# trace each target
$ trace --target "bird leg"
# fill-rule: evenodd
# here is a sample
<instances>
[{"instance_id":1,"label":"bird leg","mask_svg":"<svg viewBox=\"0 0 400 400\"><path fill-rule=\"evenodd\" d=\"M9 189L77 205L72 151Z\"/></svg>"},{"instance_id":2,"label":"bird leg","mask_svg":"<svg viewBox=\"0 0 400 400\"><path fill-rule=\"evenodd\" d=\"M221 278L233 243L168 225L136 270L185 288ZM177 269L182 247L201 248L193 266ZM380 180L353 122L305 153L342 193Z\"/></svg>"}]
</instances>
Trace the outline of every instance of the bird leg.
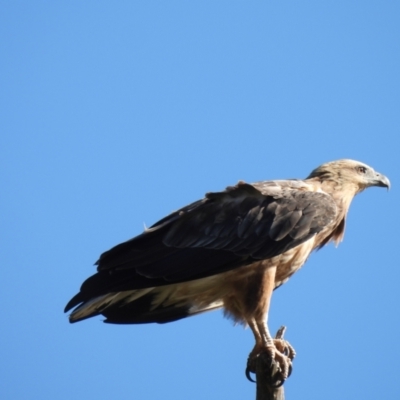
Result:
<instances>
[{"instance_id":1,"label":"bird leg","mask_svg":"<svg viewBox=\"0 0 400 400\"><path fill-rule=\"evenodd\" d=\"M272 338L267 325L267 320L271 299L272 293L275 287L276 270L276 266L272 266L267 262L261 261L256 265L258 270L245 281L245 290L242 291L245 295L241 303L245 312L243 312L245 320L253 332L255 339L255 345L248 358L246 373L247 378L251 381L250 372L255 373L258 357L262 354L267 356L276 367L277 373L272 373L277 379L273 378L271 386L276 386L277 382L281 385L290 374L291 370L292 360L295 355L294 349L283 339L284 328L279 330L275 338Z\"/></svg>"},{"instance_id":2,"label":"bird leg","mask_svg":"<svg viewBox=\"0 0 400 400\"><path fill-rule=\"evenodd\" d=\"M274 338L270 335L268 327L266 322L258 323L254 320L251 321L249 321L249 325L253 332L256 340L256 343L248 358L246 372L246 376L249 380L254 382L250 375L250 372L255 373L256 369L257 358L262 354L265 353L271 361L277 365L278 371L273 378L272 386L281 386L291 373L292 367L292 361L296 354L294 349L283 337L286 327L281 327Z\"/></svg>"}]
</instances>

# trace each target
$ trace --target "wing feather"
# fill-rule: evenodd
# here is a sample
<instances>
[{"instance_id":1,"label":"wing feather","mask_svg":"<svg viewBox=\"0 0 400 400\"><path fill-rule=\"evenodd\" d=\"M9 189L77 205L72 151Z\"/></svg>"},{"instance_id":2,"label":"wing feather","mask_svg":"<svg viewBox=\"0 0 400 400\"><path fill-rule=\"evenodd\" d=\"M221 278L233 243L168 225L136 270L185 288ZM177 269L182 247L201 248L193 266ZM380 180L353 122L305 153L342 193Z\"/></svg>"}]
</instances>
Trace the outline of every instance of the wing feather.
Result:
<instances>
[{"instance_id":1,"label":"wing feather","mask_svg":"<svg viewBox=\"0 0 400 400\"><path fill-rule=\"evenodd\" d=\"M79 293L68 303L66 310L96 297L115 291L143 289L191 280L213 275L249 264L257 260L276 256L304 242L326 227L334 220L337 211L335 203L331 197L324 193L306 190L300 181L259 182L253 185L241 183L222 192L208 193L204 199L191 204L175 212L156 223L142 234L103 253L97 263L99 271L84 282Z\"/></svg>"}]
</instances>

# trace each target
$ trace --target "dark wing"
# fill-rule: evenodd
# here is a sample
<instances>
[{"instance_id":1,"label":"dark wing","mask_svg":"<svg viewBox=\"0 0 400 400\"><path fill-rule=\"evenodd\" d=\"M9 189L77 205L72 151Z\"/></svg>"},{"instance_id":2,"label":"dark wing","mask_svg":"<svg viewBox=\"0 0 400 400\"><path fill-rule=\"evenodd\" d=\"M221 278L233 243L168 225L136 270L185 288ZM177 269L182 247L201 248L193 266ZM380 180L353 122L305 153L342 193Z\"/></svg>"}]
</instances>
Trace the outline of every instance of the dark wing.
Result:
<instances>
[{"instance_id":1,"label":"dark wing","mask_svg":"<svg viewBox=\"0 0 400 400\"><path fill-rule=\"evenodd\" d=\"M259 184L261 191L252 185L241 183L222 192L207 194L205 199L196 202L175 212L158 222L142 234L103 253L97 263L99 271L83 283L81 290L66 306L66 311L92 298L108 293L159 286L187 281L217 274L249 264L257 260L274 257L308 240L332 222L336 215L336 205L331 197L323 193L313 192L274 185L270 187L265 182Z\"/></svg>"}]
</instances>

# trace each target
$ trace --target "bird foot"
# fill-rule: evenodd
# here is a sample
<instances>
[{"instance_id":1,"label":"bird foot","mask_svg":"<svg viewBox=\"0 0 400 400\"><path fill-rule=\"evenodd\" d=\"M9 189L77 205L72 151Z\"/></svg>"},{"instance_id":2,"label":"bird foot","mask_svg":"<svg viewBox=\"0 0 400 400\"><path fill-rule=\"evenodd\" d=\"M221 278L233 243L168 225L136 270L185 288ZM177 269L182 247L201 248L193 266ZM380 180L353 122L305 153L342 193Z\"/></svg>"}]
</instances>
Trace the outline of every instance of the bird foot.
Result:
<instances>
[{"instance_id":1,"label":"bird foot","mask_svg":"<svg viewBox=\"0 0 400 400\"><path fill-rule=\"evenodd\" d=\"M277 331L276 337L270 345L261 346L256 345L250 354L248 358L246 372L246 376L248 380L255 382L249 373L256 373L257 369L257 364L260 358L265 364L269 365L270 374L269 379L271 387L280 387L290 375L292 371L292 362L296 354L295 350L290 344L290 343L283 339L284 326Z\"/></svg>"}]
</instances>

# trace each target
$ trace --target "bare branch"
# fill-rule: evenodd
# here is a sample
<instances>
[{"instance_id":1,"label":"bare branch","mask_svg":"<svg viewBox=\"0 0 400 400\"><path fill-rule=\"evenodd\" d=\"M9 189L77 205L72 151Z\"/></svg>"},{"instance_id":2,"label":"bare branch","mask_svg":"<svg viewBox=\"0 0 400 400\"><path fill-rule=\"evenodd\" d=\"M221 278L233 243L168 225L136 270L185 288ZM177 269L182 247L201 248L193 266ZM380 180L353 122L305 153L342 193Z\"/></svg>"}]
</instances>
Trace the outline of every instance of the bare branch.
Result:
<instances>
[{"instance_id":1,"label":"bare branch","mask_svg":"<svg viewBox=\"0 0 400 400\"><path fill-rule=\"evenodd\" d=\"M275 360L272 360L268 353L263 353L258 356L257 360L256 369L256 381L257 385L256 396L256 400L285 400L283 385L277 387L272 384L276 375L279 371L279 367Z\"/></svg>"},{"instance_id":2,"label":"bare branch","mask_svg":"<svg viewBox=\"0 0 400 400\"><path fill-rule=\"evenodd\" d=\"M285 400L283 385L285 381L285 377L282 377L281 369L278 362L272 357L270 352L263 352L257 357L256 364L256 381L257 385L256 396L256 400ZM286 341L283 338L286 329L283 325L277 332L275 337L283 347L282 351L289 357L290 363L289 376L291 372L291 362L295 355L295 352L292 346Z\"/></svg>"}]
</instances>

